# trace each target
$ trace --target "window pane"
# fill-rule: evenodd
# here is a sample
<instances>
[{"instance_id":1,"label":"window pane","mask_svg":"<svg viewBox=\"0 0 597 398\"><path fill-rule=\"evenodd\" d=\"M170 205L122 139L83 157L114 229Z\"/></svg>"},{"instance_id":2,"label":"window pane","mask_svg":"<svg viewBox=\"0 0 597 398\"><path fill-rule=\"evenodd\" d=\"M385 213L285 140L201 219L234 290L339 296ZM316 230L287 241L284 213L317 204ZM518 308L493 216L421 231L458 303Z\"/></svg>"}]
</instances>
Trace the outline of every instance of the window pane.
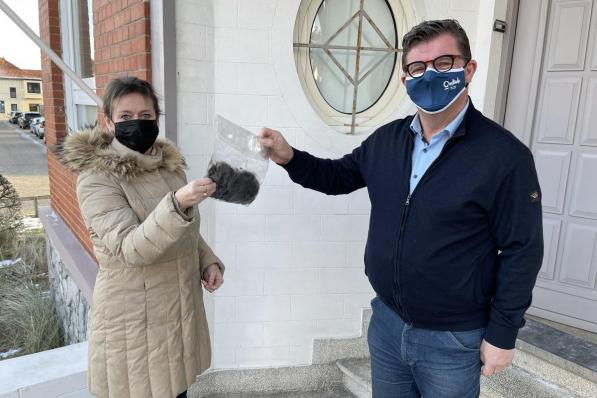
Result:
<instances>
[{"instance_id":1,"label":"window pane","mask_svg":"<svg viewBox=\"0 0 597 398\"><path fill-rule=\"evenodd\" d=\"M311 42L315 44L322 44L329 40L359 9L360 4L360 0L324 0L321 5L313 25L311 36ZM342 45L356 46L357 42L358 19L356 17L349 26L345 29L333 40L333 44Z\"/></svg>"},{"instance_id":2,"label":"window pane","mask_svg":"<svg viewBox=\"0 0 597 398\"><path fill-rule=\"evenodd\" d=\"M17 111L18 109L17 104L11 104L11 111Z\"/></svg>"},{"instance_id":3,"label":"window pane","mask_svg":"<svg viewBox=\"0 0 597 398\"><path fill-rule=\"evenodd\" d=\"M389 45L394 49L397 44L397 33L391 9L385 0L369 0L365 2L364 10L372 20L372 24L363 16L361 37L360 60L357 73L357 61L359 30L359 17L351 18L359 12L360 0L324 0L319 9L312 28L310 44L317 46L310 51L311 67L316 84L322 96L330 106L342 113L352 114L355 86L346 75L350 76L353 81L359 80L356 103L356 113L363 112L375 104L383 94L393 74L397 57L395 52L387 50ZM326 53L327 48L339 65ZM321 45L326 48L316 48Z\"/></svg>"},{"instance_id":4,"label":"window pane","mask_svg":"<svg viewBox=\"0 0 597 398\"><path fill-rule=\"evenodd\" d=\"M10 87L10 98L16 98L16 87Z\"/></svg>"},{"instance_id":5,"label":"window pane","mask_svg":"<svg viewBox=\"0 0 597 398\"><path fill-rule=\"evenodd\" d=\"M5 113L5 102L0 100L0 113Z\"/></svg>"},{"instance_id":6,"label":"window pane","mask_svg":"<svg viewBox=\"0 0 597 398\"><path fill-rule=\"evenodd\" d=\"M96 124L97 116L97 107L93 106L76 104L77 113L78 127L80 129L85 127L89 127Z\"/></svg>"},{"instance_id":7,"label":"window pane","mask_svg":"<svg viewBox=\"0 0 597 398\"><path fill-rule=\"evenodd\" d=\"M311 62L314 79L320 92L325 93L324 98L332 108L337 110L352 109L352 102L354 91L354 86L326 53L321 49L311 49ZM357 59L353 56L351 56L349 51L341 50L331 50L332 55L342 63L346 64Z\"/></svg>"},{"instance_id":8,"label":"window pane","mask_svg":"<svg viewBox=\"0 0 597 398\"><path fill-rule=\"evenodd\" d=\"M40 83L27 83L27 92L30 93L41 93L41 87Z\"/></svg>"},{"instance_id":9,"label":"window pane","mask_svg":"<svg viewBox=\"0 0 597 398\"><path fill-rule=\"evenodd\" d=\"M76 59L77 63L76 67L77 71L82 78L88 78L94 76L94 63L93 20L93 11L92 0L76 0L76 7L74 7L74 11L76 14L73 19L77 25L78 33L75 40L78 40L77 51L78 53Z\"/></svg>"},{"instance_id":10,"label":"window pane","mask_svg":"<svg viewBox=\"0 0 597 398\"><path fill-rule=\"evenodd\" d=\"M360 84L357 99L357 111L366 109L375 104L384 92L392 75L395 65L395 55L392 53L363 53L361 62L364 64L361 76L363 76L371 70L373 70L365 80Z\"/></svg>"}]
</instances>

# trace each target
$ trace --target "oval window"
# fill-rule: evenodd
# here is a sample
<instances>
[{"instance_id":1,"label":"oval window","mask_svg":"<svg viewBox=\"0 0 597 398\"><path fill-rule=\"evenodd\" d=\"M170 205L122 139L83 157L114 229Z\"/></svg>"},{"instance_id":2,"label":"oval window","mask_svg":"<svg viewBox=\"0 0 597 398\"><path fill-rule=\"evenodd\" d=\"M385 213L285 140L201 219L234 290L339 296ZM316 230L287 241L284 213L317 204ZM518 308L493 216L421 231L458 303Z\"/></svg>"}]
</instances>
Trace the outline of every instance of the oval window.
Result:
<instances>
[{"instance_id":1,"label":"oval window","mask_svg":"<svg viewBox=\"0 0 597 398\"><path fill-rule=\"evenodd\" d=\"M399 39L413 26L416 19L410 0L302 0L294 28L295 63L301 84L312 106L327 124L344 133L364 132L384 121L398 106L406 93L400 82L400 56Z\"/></svg>"},{"instance_id":2,"label":"oval window","mask_svg":"<svg viewBox=\"0 0 597 398\"><path fill-rule=\"evenodd\" d=\"M346 114L359 113L368 109L376 103L386 90L392 76L397 57L395 50L397 43L397 31L391 8L385 0L367 0L364 4L364 13L360 12L360 0L326 0L321 3L312 27L309 48L312 73L319 92L329 105L339 112Z\"/></svg>"}]
</instances>

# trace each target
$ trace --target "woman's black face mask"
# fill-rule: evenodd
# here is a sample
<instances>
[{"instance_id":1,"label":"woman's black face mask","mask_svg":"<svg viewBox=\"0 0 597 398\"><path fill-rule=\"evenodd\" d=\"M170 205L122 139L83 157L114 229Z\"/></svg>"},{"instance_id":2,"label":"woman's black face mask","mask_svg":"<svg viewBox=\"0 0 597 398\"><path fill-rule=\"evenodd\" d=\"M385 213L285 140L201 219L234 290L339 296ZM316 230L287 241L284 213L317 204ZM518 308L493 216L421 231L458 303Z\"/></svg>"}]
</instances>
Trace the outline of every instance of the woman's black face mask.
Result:
<instances>
[{"instance_id":1,"label":"woman's black face mask","mask_svg":"<svg viewBox=\"0 0 597 398\"><path fill-rule=\"evenodd\" d=\"M159 133L159 128L156 120L138 119L134 119L115 123L115 138L122 144L133 150L144 154L155 142Z\"/></svg>"}]
</instances>

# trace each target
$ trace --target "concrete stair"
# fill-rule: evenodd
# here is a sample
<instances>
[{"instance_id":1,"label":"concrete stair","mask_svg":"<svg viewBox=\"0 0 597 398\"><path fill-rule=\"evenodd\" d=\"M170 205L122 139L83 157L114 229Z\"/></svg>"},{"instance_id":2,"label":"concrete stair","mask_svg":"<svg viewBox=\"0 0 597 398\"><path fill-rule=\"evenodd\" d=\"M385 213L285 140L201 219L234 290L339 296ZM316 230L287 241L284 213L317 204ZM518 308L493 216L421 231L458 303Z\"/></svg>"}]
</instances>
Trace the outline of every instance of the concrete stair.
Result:
<instances>
[{"instance_id":1,"label":"concrete stair","mask_svg":"<svg viewBox=\"0 0 597 398\"><path fill-rule=\"evenodd\" d=\"M200 377L195 389L190 390L189 397L232 398L370 398L372 393L370 360L367 345L367 331L371 315L371 309L364 309L361 336L348 339L319 339L314 341L313 364L308 366L266 369L250 369L213 372ZM516 354L513 366L498 375L481 379L481 398L597 398L597 345L534 321L529 321L519 335Z\"/></svg>"},{"instance_id":2,"label":"concrete stair","mask_svg":"<svg viewBox=\"0 0 597 398\"><path fill-rule=\"evenodd\" d=\"M496 376L481 378L481 398L597 398L597 345L586 340L555 329L539 322L528 320L525 328L521 330L516 346L517 350L513 366ZM349 358L348 350L331 355L326 355L325 359L334 359L343 355L345 359L336 359L336 364L342 373L342 384L358 398L371 397L371 376L370 359L361 355L366 339L367 328L371 312L365 310L363 322L363 336L352 343L357 349L360 358ZM319 342L320 346L325 346L324 342ZM337 342L332 345L338 346L341 344Z\"/></svg>"},{"instance_id":3,"label":"concrete stair","mask_svg":"<svg viewBox=\"0 0 597 398\"><path fill-rule=\"evenodd\" d=\"M489 378L483 377L481 384L481 398L576 398L583 397L567 389L552 383L515 366L508 369L499 375ZM359 398L370 398L372 393L371 386L371 369L369 359L349 359L337 361L337 365L343 374L343 383L347 390L355 396Z\"/></svg>"}]
</instances>

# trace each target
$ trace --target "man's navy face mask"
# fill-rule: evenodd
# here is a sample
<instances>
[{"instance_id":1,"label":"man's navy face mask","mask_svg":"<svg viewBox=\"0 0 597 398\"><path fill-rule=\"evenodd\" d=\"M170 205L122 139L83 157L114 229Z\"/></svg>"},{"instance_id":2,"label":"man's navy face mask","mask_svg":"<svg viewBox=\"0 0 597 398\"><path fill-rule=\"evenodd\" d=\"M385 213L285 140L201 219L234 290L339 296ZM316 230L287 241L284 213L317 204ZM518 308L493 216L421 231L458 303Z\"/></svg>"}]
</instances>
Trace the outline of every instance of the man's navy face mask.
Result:
<instances>
[{"instance_id":1,"label":"man's navy face mask","mask_svg":"<svg viewBox=\"0 0 597 398\"><path fill-rule=\"evenodd\" d=\"M450 106L465 90L466 86L464 68L452 69L446 72L440 72L428 67L423 76L415 78L408 76L406 78L406 86L407 92L412 101L425 113L433 114L441 112Z\"/></svg>"},{"instance_id":2,"label":"man's navy face mask","mask_svg":"<svg viewBox=\"0 0 597 398\"><path fill-rule=\"evenodd\" d=\"M115 138L122 144L133 150L144 154L155 142L159 133L159 128L156 120L138 119L134 119L115 123Z\"/></svg>"}]
</instances>

